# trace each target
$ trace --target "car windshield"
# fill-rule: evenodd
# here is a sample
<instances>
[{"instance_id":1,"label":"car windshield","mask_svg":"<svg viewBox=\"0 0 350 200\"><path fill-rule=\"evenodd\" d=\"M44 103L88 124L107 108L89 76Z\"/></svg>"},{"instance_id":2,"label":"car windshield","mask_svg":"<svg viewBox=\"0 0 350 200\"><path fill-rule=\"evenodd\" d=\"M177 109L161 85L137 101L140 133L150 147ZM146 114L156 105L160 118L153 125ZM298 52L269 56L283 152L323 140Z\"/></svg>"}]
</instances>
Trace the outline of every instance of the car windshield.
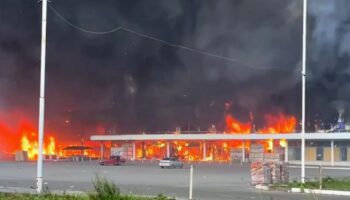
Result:
<instances>
[{"instance_id":1,"label":"car windshield","mask_svg":"<svg viewBox=\"0 0 350 200\"><path fill-rule=\"evenodd\" d=\"M165 160L176 161L178 160L178 158L172 157L165 157L161 160Z\"/></svg>"},{"instance_id":2,"label":"car windshield","mask_svg":"<svg viewBox=\"0 0 350 200\"><path fill-rule=\"evenodd\" d=\"M120 158L120 156L112 156L109 158L119 160Z\"/></svg>"}]
</instances>

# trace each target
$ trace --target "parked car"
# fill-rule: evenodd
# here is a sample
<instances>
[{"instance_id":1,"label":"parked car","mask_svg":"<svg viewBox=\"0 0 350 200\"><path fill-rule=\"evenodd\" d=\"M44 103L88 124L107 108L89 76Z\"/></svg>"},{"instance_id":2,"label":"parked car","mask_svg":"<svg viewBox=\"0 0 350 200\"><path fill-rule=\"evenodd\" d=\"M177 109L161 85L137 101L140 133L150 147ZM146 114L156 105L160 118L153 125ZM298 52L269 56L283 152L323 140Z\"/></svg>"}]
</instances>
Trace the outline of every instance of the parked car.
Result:
<instances>
[{"instance_id":1,"label":"parked car","mask_svg":"<svg viewBox=\"0 0 350 200\"><path fill-rule=\"evenodd\" d=\"M161 161L160 159L159 166L162 168L181 168L183 167L183 163L182 162L177 159L179 158L173 157L164 157Z\"/></svg>"},{"instance_id":2,"label":"parked car","mask_svg":"<svg viewBox=\"0 0 350 200\"><path fill-rule=\"evenodd\" d=\"M126 159L121 156L111 156L109 159L101 160L99 162L100 165L117 165L124 164L126 161Z\"/></svg>"}]
</instances>

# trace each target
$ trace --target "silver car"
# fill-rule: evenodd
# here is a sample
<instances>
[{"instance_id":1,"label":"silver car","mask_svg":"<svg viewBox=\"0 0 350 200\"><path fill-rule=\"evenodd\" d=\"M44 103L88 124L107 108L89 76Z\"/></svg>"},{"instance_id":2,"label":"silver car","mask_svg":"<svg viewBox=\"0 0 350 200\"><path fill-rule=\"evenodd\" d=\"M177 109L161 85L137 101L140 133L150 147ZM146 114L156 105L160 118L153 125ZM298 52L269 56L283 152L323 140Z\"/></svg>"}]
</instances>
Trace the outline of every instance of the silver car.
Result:
<instances>
[{"instance_id":1,"label":"silver car","mask_svg":"<svg viewBox=\"0 0 350 200\"><path fill-rule=\"evenodd\" d=\"M173 157L164 157L161 161L160 159L159 166L162 168L181 168L183 167L183 163L182 162L177 159L179 158Z\"/></svg>"}]
</instances>

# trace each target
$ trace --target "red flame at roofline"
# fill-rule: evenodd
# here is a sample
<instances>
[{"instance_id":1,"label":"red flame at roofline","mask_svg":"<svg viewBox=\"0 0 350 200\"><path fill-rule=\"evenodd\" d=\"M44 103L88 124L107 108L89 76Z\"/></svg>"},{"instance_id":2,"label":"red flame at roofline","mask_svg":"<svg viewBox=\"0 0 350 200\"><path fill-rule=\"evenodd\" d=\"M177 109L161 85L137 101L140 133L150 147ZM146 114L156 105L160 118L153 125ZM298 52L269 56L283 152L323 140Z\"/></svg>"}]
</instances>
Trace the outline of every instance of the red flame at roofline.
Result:
<instances>
[{"instance_id":1,"label":"red flame at roofline","mask_svg":"<svg viewBox=\"0 0 350 200\"><path fill-rule=\"evenodd\" d=\"M256 133L267 134L277 134L290 133L295 131L297 121L295 117L284 114L280 112L276 115L268 114L264 116L266 126L256 131ZM255 131L252 124L253 116L251 112L250 115L251 122L243 123L236 119L230 114L226 115L226 122L227 132L230 134L234 134L241 133L246 134L251 133ZM265 148L265 152L273 152L274 141L271 139L266 141L262 142ZM280 140L279 144L282 148L286 146L286 142L284 139Z\"/></svg>"},{"instance_id":2,"label":"red flame at roofline","mask_svg":"<svg viewBox=\"0 0 350 200\"><path fill-rule=\"evenodd\" d=\"M231 150L245 148L247 153L249 150L251 141L245 141L245 145L240 141L208 141L204 143L203 141L169 141L169 145L170 155L179 157L179 158L184 160L221 161L229 161ZM280 134L294 132L296 125L296 119L294 116L286 115L281 112L275 115L269 114L264 117L266 126L258 130L254 131L254 128L252 124L254 117L252 113L250 113L250 122L241 122L231 114L227 114L225 118L226 126L225 134L249 134L253 132L263 134ZM167 141L145 141L143 142L136 142L136 159L157 159L161 158L167 154ZM274 146L285 147L286 141L284 140L274 141L271 139L256 142L262 144L266 153L272 153L274 150ZM121 143L116 143L115 145L120 147L129 144ZM215 133L217 131L209 130L211 134ZM175 132L175 134L180 134L179 132ZM205 144L205 150L203 149Z\"/></svg>"},{"instance_id":3,"label":"red flame at roofline","mask_svg":"<svg viewBox=\"0 0 350 200\"><path fill-rule=\"evenodd\" d=\"M247 134L251 133L252 129L252 124L250 122L246 123L243 123L238 120L230 114L229 114L227 115L226 116L226 130L228 133L235 134L233 133Z\"/></svg>"}]
</instances>

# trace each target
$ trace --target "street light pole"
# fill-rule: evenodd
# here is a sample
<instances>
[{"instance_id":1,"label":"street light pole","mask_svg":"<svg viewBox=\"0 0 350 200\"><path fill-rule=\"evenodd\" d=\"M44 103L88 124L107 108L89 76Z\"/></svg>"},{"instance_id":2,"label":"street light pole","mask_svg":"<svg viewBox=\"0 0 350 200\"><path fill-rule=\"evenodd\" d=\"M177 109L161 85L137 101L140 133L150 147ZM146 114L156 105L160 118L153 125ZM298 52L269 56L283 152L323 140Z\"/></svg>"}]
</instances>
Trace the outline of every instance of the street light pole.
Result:
<instances>
[{"instance_id":1,"label":"street light pole","mask_svg":"<svg viewBox=\"0 0 350 200\"><path fill-rule=\"evenodd\" d=\"M38 130L39 134L38 138L39 150L38 148L37 169L37 179L36 177L37 185L37 193L41 193L42 191L43 179L42 180L43 162L43 149L44 127L44 123L45 101L45 72L46 50L46 27L47 19L46 21L47 15L47 0L42 0L42 19L41 40L41 52L40 85L40 89L39 110L39 126Z\"/></svg>"},{"instance_id":2,"label":"street light pole","mask_svg":"<svg viewBox=\"0 0 350 200\"><path fill-rule=\"evenodd\" d=\"M306 67L307 41L307 5L308 1L307 0L303 0L303 25L302 54L302 118L301 139L301 182L305 184L305 109L306 89Z\"/></svg>"}]
</instances>

